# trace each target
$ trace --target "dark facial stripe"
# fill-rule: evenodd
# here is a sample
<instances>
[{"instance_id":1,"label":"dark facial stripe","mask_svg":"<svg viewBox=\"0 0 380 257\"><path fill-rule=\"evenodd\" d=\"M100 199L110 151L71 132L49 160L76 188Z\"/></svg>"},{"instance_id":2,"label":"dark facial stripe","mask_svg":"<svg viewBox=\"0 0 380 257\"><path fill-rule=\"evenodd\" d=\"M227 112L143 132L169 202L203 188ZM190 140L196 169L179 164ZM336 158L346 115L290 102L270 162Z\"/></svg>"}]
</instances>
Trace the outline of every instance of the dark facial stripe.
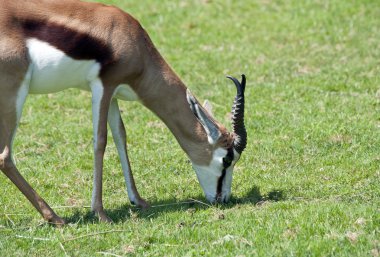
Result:
<instances>
[{"instance_id":1,"label":"dark facial stripe","mask_svg":"<svg viewBox=\"0 0 380 257\"><path fill-rule=\"evenodd\" d=\"M101 64L103 69L108 64L113 62L112 52L105 42L102 41L87 34L54 23L35 20L26 20L21 23L26 37L35 38L48 43L66 53L66 54L74 59L83 60L95 60Z\"/></svg>"},{"instance_id":2,"label":"dark facial stripe","mask_svg":"<svg viewBox=\"0 0 380 257\"><path fill-rule=\"evenodd\" d=\"M225 167L222 171L222 175L219 177L217 185L217 197L219 198L221 195L222 191L223 181L225 177L226 173L226 169Z\"/></svg>"},{"instance_id":3,"label":"dark facial stripe","mask_svg":"<svg viewBox=\"0 0 380 257\"><path fill-rule=\"evenodd\" d=\"M218 198L221 196L223 184L224 179L226 175L226 172L227 168L231 166L232 161L234 157L234 155L233 148L229 148L227 151L227 155L226 156L223 160L223 166L222 175L219 177L217 185L217 196Z\"/></svg>"}]
</instances>

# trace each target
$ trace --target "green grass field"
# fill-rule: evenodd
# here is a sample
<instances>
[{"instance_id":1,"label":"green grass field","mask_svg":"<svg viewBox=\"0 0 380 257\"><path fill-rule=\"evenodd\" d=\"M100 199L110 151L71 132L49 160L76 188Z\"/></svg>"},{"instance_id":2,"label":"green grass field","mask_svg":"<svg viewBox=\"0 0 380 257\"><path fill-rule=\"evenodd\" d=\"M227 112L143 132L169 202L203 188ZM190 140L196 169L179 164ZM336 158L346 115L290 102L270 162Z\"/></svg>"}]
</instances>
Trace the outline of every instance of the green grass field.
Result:
<instances>
[{"instance_id":1,"label":"green grass field","mask_svg":"<svg viewBox=\"0 0 380 257\"><path fill-rule=\"evenodd\" d=\"M104 205L114 224L100 224L89 209L92 186L92 147L91 102L89 93L72 90L52 95L29 96L15 142L15 157L20 171L54 209L71 223L60 230L48 225L4 175L0 174L0 256L267 256L380 256L380 2L374 0L286 1L254 0L128 1L104 1L116 5L130 13L141 22L162 54L196 96L202 100L207 98L213 103L216 118L229 127L229 114L235 92L233 84L224 77L228 74L238 76L242 73L247 74L246 105L246 123L249 139L247 148L235 169L232 201L225 205L210 206L206 203L194 172L186 156L164 124L139 103L121 103L128 136L129 153L140 194L154 206L145 212L129 204L115 146L110 137L106 156L104 178Z\"/></svg>"}]
</instances>

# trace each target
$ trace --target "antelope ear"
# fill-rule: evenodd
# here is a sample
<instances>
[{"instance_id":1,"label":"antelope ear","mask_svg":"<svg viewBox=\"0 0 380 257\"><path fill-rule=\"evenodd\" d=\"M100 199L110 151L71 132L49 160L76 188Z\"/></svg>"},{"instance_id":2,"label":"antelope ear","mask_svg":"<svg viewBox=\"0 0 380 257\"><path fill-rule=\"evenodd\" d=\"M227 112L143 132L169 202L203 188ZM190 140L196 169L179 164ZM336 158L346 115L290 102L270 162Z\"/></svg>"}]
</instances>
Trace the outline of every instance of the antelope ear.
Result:
<instances>
[{"instance_id":1,"label":"antelope ear","mask_svg":"<svg viewBox=\"0 0 380 257\"><path fill-rule=\"evenodd\" d=\"M187 92L187 100L190 106L190 108L198 120L200 122L206 133L208 138L208 142L213 145L217 142L221 135L219 128L212 118L207 113L194 97L188 89Z\"/></svg>"},{"instance_id":2,"label":"antelope ear","mask_svg":"<svg viewBox=\"0 0 380 257\"><path fill-rule=\"evenodd\" d=\"M203 108L208 112L211 117L214 117L213 111L213 107L211 103L207 100L205 100L203 104Z\"/></svg>"}]
</instances>

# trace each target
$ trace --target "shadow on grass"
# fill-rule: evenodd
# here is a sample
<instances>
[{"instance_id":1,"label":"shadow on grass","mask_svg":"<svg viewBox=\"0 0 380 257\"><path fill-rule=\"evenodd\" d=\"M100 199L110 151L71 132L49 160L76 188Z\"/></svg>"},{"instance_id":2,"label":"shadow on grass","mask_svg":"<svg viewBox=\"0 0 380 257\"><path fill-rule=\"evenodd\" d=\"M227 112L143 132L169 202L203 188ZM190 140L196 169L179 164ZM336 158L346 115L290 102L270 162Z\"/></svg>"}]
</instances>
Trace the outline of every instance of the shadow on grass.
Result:
<instances>
[{"instance_id":1,"label":"shadow on grass","mask_svg":"<svg viewBox=\"0 0 380 257\"><path fill-rule=\"evenodd\" d=\"M129 204L125 204L115 209L109 209L105 211L111 219L116 223L122 222L132 218L153 219L165 213L181 211L189 211L194 212L198 210L202 210L212 208L216 208L222 210L232 208L237 205L244 204L260 205L271 200L273 202L286 200L285 199L283 191L279 190L274 190L265 195L262 195L258 187L254 186L245 196L239 198L235 197L231 197L230 201L225 204L221 204L211 205L200 195L195 198L190 199L178 202L176 198L160 201L150 202L151 206L149 209L144 210ZM91 210L87 210L83 211L83 209L76 209L73 215L64 218L67 222L72 223L86 224L89 223L97 223L98 219Z\"/></svg>"}]
</instances>

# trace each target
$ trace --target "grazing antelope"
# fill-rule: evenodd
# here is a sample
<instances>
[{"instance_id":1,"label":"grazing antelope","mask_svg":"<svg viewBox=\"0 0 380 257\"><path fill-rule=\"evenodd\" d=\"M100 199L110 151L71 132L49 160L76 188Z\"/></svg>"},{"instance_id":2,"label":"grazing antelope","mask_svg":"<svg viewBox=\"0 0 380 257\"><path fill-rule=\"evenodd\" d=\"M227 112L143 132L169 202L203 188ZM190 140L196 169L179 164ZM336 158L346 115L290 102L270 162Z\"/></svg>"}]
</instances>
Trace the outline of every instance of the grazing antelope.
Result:
<instances>
[{"instance_id":1,"label":"grazing antelope","mask_svg":"<svg viewBox=\"0 0 380 257\"><path fill-rule=\"evenodd\" d=\"M118 99L128 101L137 100L151 110L166 124L190 159L206 197L211 202L227 202L231 193L232 171L246 145L246 131L244 125L244 100L245 78L243 74L241 84L237 79L229 77L237 87L237 95L234 102L232 119L233 133L227 132L194 97L177 76L156 49L146 32L134 18L117 8L100 4L83 2L75 0L0 0L0 169L18 188L47 221L56 224L63 224L64 220L60 218L26 181L18 171L12 157L12 144L27 95L53 93L69 88L77 88L90 91L92 95L92 111L94 143L94 174L92 198L92 209L98 216L101 221L110 221L103 208L102 197L102 182L103 160L107 139L107 121L110 126L120 159L130 202L142 207L148 207L146 201L140 197L135 185L127 155L126 134L118 104Z\"/></svg>"}]
</instances>

